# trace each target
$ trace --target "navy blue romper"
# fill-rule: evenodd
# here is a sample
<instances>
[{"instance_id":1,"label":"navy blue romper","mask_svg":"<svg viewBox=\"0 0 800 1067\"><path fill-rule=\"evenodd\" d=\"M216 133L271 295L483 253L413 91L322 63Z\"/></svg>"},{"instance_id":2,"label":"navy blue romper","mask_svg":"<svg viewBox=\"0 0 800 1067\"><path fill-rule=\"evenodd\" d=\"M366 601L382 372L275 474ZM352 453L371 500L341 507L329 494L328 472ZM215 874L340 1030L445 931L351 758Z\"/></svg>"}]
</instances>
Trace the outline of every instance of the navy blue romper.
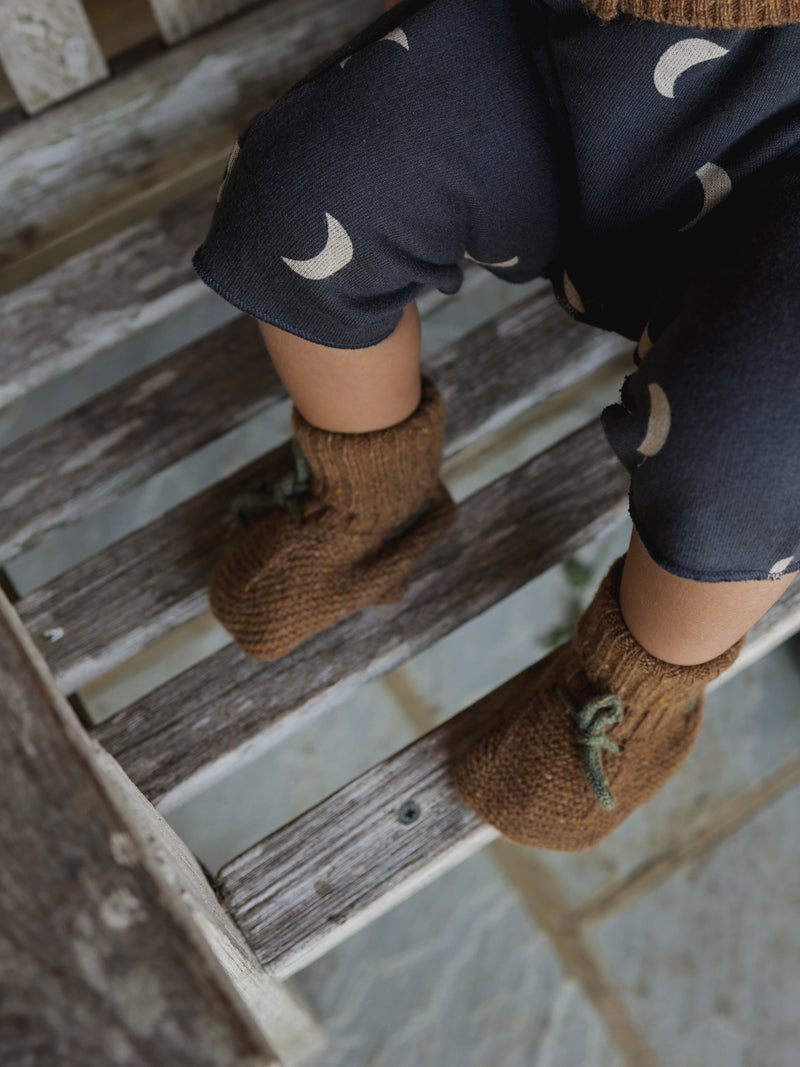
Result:
<instances>
[{"instance_id":1,"label":"navy blue romper","mask_svg":"<svg viewBox=\"0 0 800 1067\"><path fill-rule=\"evenodd\" d=\"M451 294L459 289L465 257L513 283L546 276L563 308L578 319L637 341L636 370L624 381L620 401L600 416L611 446L630 473L630 510L636 528L654 562L676 575L700 581L767 580L800 568L800 24L764 29L711 30L664 25L622 15L604 23L575 0L403 0L251 121L234 146L209 232L193 261L202 280L243 311L306 339L337 348L371 347L392 333L406 305L427 285Z\"/></svg>"}]
</instances>

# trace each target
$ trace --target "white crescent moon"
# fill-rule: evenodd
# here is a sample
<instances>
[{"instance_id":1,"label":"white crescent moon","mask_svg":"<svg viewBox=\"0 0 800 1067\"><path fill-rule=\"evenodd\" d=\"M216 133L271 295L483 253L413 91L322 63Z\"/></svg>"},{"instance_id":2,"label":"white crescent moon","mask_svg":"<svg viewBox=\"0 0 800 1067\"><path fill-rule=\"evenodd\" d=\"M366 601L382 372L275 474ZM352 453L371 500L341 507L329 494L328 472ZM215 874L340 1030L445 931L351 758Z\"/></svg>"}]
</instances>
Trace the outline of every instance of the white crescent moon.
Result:
<instances>
[{"instance_id":1,"label":"white crescent moon","mask_svg":"<svg viewBox=\"0 0 800 1067\"><path fill-rule=\"evenodd\" d=\"M696 225L700 220L729 196L733 188L731 178L724 169L713 163L707 163L696 172L696 177L700 180L704 193L704 205L699 214L686 225L680 228L680 233Z\"/></svg>"},{"instance_id":2,"label":"white crescent moon","mask_svg":"<svg viewBox=\"0 0 800 1067\"><path fill-rule=\"evenodd\" d=\"M563 276L563 283L565 295L569 304L580 314L585 314L585 306L575 286L565 270Z\"/></svg>"},{"instance_id":3,"label":"white crescent moon","mask_svg":"<svg viewBox=\"0 0 800 1067\"><path fill-rule=\"evenodd\" d=\"M774 564L769 573L772 578L777 578L782 576L794 559L794 556L792 556L781 560Z\"/></svg>"},{"instance_id":4,"label":"white crescent moon","mask_svg":"<svg viewBox=\"0 0 800 1067\"><path fill-rule=\"evenodd\" d=\"M240 153L240 146L237 138L229 154L223 178L218 190L217 199L218 204L222 197L225 188L231 173Z\"/></svg>"},{"instance_id":5,"label":"white crescent moon","mask_svg":"<svg viewBox=\"0 0 800 1067\"><path fill-rule=\"evenodd\" d=\"M674 98L675 83L680 75L693 66L711 60L720 58L730 51L708 40L699 38L690 38L677 43L666 50L658 61L654 73L655 85L660 94L668 98Z\"/></svg>"},{"instance_id":6,"label":"white crescent moon","mask_svg":"<svg viewBox=\"0 0 800 1067\"><path fill-rule=\"evenodd\" d=\"M647 457L655 456L664 447L671 428L671 411L668 399L662 387L652 382L648 387L650 395L650 415L647 434L637 450Z\"/></svg>"},{"instance_id":7,"label":"white crescent moon","mask_svg":"<svg viewBox=\"0 0 800 1067\"><path fill-rule=\"evenodd\" d=\"M640 359L643 359L652 348L654 343L649 334L649 322L645 327L637 346L637 353Z\"/></svg>"},{"instance_id":8,"label":"white crescent moon","mask_svg":"<svg viewBox=\"0 0 800 1067\"><path fill-rule=\"evenodd\" d=\"M407 36L403 29L398 27L388 33L380 40L389 40L394 41L402 46L405 50L409 51L409 44Z\"/></svg>"},{"instance_id":9,"label":"white crescent moon","mask_svg":"<svg viewBox=\"0 0 800 1067\"><path fill-rule=\"evenodd\" d=\"M520 257L516 256L509 260L497 263L490 263L478 260L471 256L469 253L465 252L465 258L477 264L493 268L509 268L517 265Z\"/></svg>"},{"instance_id":10,"label":"white crescent moon","mask_svg":"<svg viewBox=\"0 0 800 1067\"><path fill-rule=\"evenodd\" d=\"M381 41L388 40L394 41L402 46L408 52L410 48L407 36L402 28L398 27L382 38ZM353 57L347 57L338 64L343 69L346 64Z\"/></svg>"},{"instance_id":11,"label":"white crescent moon","mask_svg":"<svg viewBox=\"0 0 800 1067\"><path fill-rule=\"evenodd\" d=\"M346 266L353 259L353 244L344 227L330 214L326 213L328 235L325 247L318 255L306 260L294 260L282 257L283 262L299 275L310 280L321 280L331 276Z\"/></svg>"}]
</instances>

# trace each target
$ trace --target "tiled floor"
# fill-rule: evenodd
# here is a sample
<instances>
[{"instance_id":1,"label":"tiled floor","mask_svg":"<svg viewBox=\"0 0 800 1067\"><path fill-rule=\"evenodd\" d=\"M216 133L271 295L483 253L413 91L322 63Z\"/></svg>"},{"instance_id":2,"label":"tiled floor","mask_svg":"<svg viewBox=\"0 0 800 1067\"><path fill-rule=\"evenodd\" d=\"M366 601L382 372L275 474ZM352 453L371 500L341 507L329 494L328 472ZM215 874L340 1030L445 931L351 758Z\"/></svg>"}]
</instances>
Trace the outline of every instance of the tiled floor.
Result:
<instances>
[{"instance_id":1,"label":"tiled floor","mask_svg":"<svg viewBox=\"0 0 800 1067\"><path fill-rule=\"evenodd\" d=\"M299 982L332 1040L319 1066L465 1067L469 1065L516 1067L574 1067L591 1064L595 1067L620 1067L623 1063L597 1013L565 971L547 936L532 922L523 901L509 888L488 853L473 857L300 974Z\"/></svg>"}]
</instances>

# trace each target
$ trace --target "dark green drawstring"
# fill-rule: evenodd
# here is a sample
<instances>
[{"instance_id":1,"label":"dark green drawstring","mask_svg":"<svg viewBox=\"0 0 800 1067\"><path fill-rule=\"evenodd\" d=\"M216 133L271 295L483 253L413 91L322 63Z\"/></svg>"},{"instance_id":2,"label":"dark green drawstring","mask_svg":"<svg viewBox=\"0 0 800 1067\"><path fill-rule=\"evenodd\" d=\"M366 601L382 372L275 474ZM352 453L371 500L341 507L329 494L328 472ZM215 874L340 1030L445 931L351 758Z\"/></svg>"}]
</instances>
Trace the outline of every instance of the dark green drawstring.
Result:
<instances>
[{"instance_id":1,"label":"dark green drawstring","mask_svg":"<svg viewBox=\"0 0 800 1067\"><path fill-rule=\"evenodd\" d=\"M241 495L234 500L231 506L231 511L238 525L244 527L249 525L257 514L272 508L281 507L288 511L295 522L300 523L303 519L299 501L311 490L311 470L296 441L292 439L292 447L296 469L271 485L266 483L252 491Z\"/></svg>"},{"instance_id":2,"label":"dark green drawstring","mask_svg":"<svg viewBox=\"0 0 800 1067\"><path fill-rule=\"evenodd\" d=\"M619 697L611 693L592 698L579 709L564 688L556 685L555 692L572 716L576 726L576 742L580 746L583 768L589 784L602 807L606 810L613 810L616 802L611 792L602 761L602 749L619 754L619 746L605 734L605 730L621 722L624 716L624 709Z\"/></svg>"}]
</instances>

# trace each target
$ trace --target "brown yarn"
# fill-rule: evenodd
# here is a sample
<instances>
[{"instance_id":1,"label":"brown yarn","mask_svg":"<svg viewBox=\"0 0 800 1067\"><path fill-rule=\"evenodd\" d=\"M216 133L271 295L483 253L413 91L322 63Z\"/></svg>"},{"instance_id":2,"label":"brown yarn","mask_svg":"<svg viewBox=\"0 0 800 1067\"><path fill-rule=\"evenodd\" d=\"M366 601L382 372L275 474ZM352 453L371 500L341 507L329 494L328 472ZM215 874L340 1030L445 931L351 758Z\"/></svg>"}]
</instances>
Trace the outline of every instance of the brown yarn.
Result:
<instances>
[{"instance_id":1,"label":"brown yarn","mask_svg":"<svg viewBox=\"0 0 800 1067\"><path fill-rule=\"evenodd\" d=\"M800 22L800 9L796 0L584 0L585 5L603 20L610 20L621 14L672 25L705 28L754 28L780 25Z\"/></svg>"},{"instance_id":2,"label":"brown yarn","mask_svg":"<svg viewBox=\"0 0 800 1067\"><path fill-rule=\"evenodd\" d=\"M445 403L432 380L423 377L421 403L411 417L391 428L363 434L339 434L315 428L295 410L292 418L296 440L311 470L311 491L299 501L299 524L286 510L272 509L237 534L216 563L209 586L212 612L247 654L262 661L278 658L314 634L363 607L400 600L407 588L411 573L454 519L455 507L444 485L438 479L444 441ZM410 529L401 529L410 520Z\"/></svg>"},{"instance_id":3,"label":"brown yarn","mask_svg":"<svg viewBox=\"0 0 800 1067\"><path fill-rule=\"evenodd\" d=\"M464 802L507 837L520 844L561 851L579 851L594 846L661 789L688 756L700 726L705 685L734 663L744 639L707 664L685 667L668 664L650 655L637 643L624 623L617 599L623 560L616 561L578 623L575 638L549 656L528 699L492 728L456 763L455 785ZM606 693L617 697L622 707L622 718L597 734L611 743L594 742L596 751L588 759L573 713ZM601 785L591 783L591 767L600 758L611 797L603 806Z\"/></svg>"}]
</instances>

